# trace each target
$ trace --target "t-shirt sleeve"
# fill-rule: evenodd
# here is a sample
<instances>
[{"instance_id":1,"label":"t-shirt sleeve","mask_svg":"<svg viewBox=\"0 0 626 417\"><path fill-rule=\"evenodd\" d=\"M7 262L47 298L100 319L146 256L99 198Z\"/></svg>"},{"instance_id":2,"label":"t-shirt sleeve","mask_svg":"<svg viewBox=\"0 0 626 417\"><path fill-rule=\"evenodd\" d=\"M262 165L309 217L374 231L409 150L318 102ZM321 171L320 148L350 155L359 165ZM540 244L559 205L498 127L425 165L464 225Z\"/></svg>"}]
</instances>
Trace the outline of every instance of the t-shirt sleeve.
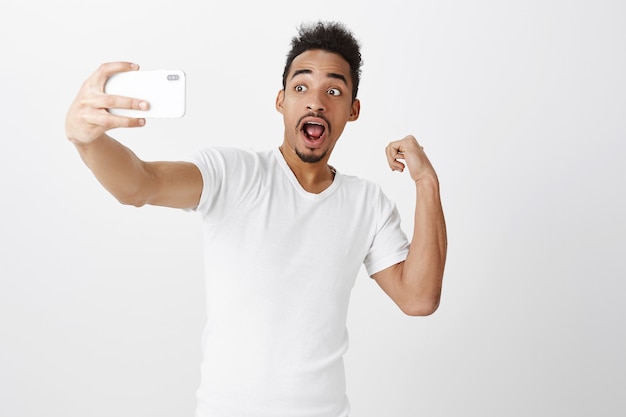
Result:
<instances>
[{"instance_id":1,"label":"t-shirt sleeve","mask_svg":"<svg viewBox=\"0 0 626 417\"><path fill-rule=\"evenodd\" d=\"M401 228L401 221L399 213L394 203L387 198L382 191L379 193L377 214L376 231L372 243L364 261L364 263L367 273L371 276L387 268L405 260L409 249L409 244L406 235Z\"/></svg>"},{"instance_id":2,"label":"t-shirt sleeve","mask_svg":"<svg viewBox=\"0 0 626 417\"><path fill-rule=\"evenodd\" d=\"M197 166L201 173L203 186L198 206L191 210L198 213L206 220L212 222L218 222L241 202L242 197L250 186L250 181L246 177L251 171L251 167L255 161L250 157L250 153L231 148L216 148L203 149L191 155L187 160Z\"/></svg>"}]
</instances>

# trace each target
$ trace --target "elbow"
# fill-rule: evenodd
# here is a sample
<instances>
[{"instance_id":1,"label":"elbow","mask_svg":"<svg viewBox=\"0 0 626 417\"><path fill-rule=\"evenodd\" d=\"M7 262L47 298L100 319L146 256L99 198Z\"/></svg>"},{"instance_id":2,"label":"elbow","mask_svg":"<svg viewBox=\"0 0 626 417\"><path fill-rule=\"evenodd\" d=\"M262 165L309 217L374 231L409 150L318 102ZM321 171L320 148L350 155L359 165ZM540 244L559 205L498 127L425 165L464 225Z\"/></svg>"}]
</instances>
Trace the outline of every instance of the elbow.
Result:
<instances>
[{"instance_id":1,"label":"elbow","mask_svg":"<svg viewBox=\"0 0 626 417\"><path fill-rule=\"evenodd\" d=\"M439 307L440 301L440 297L436 296L426 300L422 299L404 303L399 306L402 312L408 316L418 317L421 316L429 316L435 313Z\"/></svg>"},{"instance_id":2,"label":"elbow","mask_svg":"<svg viewBox=\"0 0 626 417\"><path fill-rule=\"evenodd\" d=\"M130 182L124 185L126 186L110 190L111 194L123 205L129 206L140 207L150 204L153 199L155 194L153 188L145 181L137 183Z\"/></svg>"},{"instance_id":3,"label":"elbow","mask_svg":"<svg viewBox=\"0 0 626 417\"><path fill-rule=\"evenodd\" d=\"M135 194L131 194L117 195L115 196L119 203L123 205L138 207L141 207L147 204L147 200L137 193L133 193Z\"/></svg>"}]
</instances>

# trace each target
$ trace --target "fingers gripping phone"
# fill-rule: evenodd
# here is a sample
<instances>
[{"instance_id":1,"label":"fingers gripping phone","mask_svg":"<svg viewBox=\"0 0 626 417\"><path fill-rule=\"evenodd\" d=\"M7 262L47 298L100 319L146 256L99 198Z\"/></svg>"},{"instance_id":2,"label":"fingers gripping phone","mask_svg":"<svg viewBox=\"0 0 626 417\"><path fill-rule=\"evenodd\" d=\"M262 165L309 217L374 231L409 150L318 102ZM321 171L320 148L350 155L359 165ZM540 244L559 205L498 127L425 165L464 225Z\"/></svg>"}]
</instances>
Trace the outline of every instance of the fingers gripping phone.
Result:
<instances>
[{"instance_id":1,"label":"fingers gripping phone","mask_svg":"<svg viewBox=\"0 0 626 417\"><path fill-rule=\"evenodd\" d=\"M179 69L169 70L161 69L159 70L142 70L117 73L108 78L104 88L105 93L115 95L141 99L149 103L149 110L119 109L113 108L107 110L111 113L117 115L136 118L179 118L185 115L185 100L186 80L185 73Z\"/></svg>"}]
</instances>

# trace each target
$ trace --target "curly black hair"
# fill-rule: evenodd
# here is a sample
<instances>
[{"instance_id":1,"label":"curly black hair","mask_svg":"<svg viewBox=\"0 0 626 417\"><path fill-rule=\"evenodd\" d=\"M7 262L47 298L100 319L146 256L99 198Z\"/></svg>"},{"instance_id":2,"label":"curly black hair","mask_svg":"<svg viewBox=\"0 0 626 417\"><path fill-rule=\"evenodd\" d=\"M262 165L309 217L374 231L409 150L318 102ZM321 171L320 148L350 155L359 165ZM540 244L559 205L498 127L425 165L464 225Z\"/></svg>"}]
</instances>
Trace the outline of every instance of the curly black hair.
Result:
<instances>
[{"instance_id":1,"label":"curly black hair","mask_svg":"<svg viewBox=\"0 0 626 417\"><path fill-rule=\"evenodd\" d=\"M351 32L342 23L336 22L326 22L321 21L311 24L302 24L298 30L298 35L292 38L291 43L291 49L288 53L283 75L283 90L286 86L287 76L293 61L297 56L309 50L319 49L341 55L349 64L353 86L352 99L356 99L360 80L362 61L360 50L360 45Z\"/></svg>"}]
</instances>

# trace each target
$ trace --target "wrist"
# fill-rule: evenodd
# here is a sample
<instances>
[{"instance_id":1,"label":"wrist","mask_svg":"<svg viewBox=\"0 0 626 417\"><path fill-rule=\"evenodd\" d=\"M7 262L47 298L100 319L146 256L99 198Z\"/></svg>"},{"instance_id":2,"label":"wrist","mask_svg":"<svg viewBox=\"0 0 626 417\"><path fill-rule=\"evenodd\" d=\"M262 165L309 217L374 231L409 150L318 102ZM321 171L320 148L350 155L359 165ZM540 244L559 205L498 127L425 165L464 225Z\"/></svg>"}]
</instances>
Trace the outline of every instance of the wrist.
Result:
<instances>
[{"instance_id":1,"label":"wrist","mask_svg":"<svg viewBox=\"0 0 626 417\"><path fill-rule=\"evenodd\" d=\"M67 135L67 139L75 146L78 148L88 148L98 144L104 141L108 136L105 134L103 134L95 138L82 139L71 135Z\"/></svg>"},{"instance_id":2,"label":"wrist","mask_svg":"<svg viewBox=\"0 0 626 417\"><path fill-rule=\"evenodd\" d=\"M436 175L428 175L415 180L416 194L417 196L418 194L423 201L424 197L427 201L434 201L438 199L440 191L439 188L439 183Z\"/></svg>"},{"instance_id":3,"label":"wrist","mask_svg":"<svg viewBox=\"0 0 626 417\"><path fill-rule=\"evenodd\" d=\"M417 177L419 178L413 178L417 188L434 188L439 189L439 183L438 178L435 172L433 172Z\"/></svg>"}]
</instances>

